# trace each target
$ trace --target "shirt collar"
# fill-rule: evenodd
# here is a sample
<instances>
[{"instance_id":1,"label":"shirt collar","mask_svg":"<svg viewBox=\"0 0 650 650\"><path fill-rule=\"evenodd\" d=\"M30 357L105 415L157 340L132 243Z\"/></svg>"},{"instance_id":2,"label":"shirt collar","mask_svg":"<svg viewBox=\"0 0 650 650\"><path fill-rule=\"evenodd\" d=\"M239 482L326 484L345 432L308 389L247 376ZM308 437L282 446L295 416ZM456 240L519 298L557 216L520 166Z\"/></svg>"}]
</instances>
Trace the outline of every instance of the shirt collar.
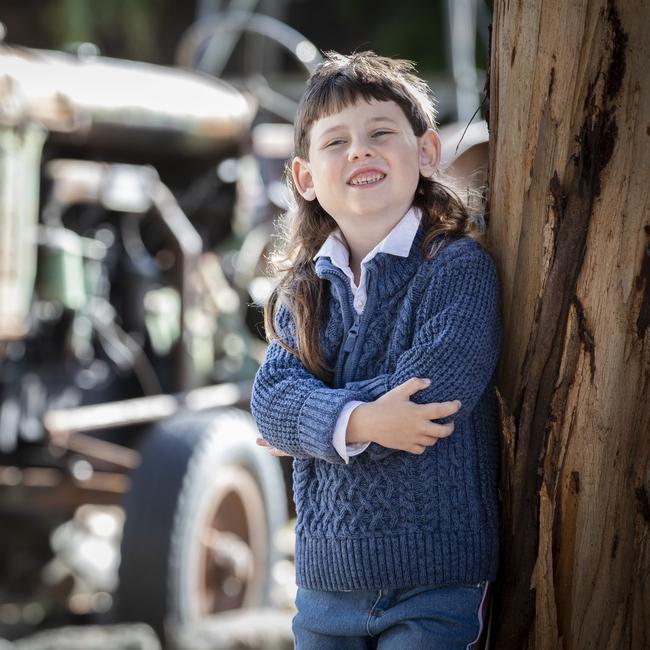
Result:
<instances>
[{"instance_id":1,"label":"shirt collar","mask_svg":"<svg viewBox=\"0 0 650 650\"><path fill-rule=\"evenodd\" d=\"M414 239L421 221L422 214L418 208L412 207L380 242L363 258L361 265L369 261L381 252L402 257L408 257ZM341 269L349 268L349 251L347 246L344 242L341 230L337 227L327 238L313 259L315 260L320 257L329 257L334 265Z\"/></svg>"}]
</instances>

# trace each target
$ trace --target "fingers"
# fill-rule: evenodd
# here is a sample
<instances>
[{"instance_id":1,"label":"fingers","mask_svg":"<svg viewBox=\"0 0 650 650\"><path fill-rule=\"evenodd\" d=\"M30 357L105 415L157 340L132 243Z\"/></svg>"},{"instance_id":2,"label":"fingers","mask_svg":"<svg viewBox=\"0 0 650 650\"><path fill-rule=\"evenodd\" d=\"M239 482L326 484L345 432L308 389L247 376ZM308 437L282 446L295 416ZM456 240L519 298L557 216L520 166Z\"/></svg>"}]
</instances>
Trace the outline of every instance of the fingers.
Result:
<instances>
[{"instance_id":1,"label":"fingers","mask_svg":"<svg viewBox=\"0 0 650 650\"><path fill-rule=\"evenodd\" d=\"M461 403L458 399L454 401L442 402L433 402L428 404L422 405L422 409L425 416L429 419L436 419L445 417L456 414L461 409Z\"/></svg>"},{"instance_id":2,"label":"fingers","mask_svg":"<svg viewBox=\"0 0 650 650\"><path fill-rule=\"evenodd\" d=\"M424 436L439 438L447 437L453 433L455 426L454 422L449 422L444 424L428 423L423 432Z\"/></svg>"},{"instance_id":3,"label":"fingers","mask_svg":"<svg viewBox=\"0 0 650 650\"><path fill-rule=\"evenodd\" d=\"M414 377L399 385L394 390L402 393L407 396L413 395L415 393L429 386L431 382L431 380L427 378L420 378Z\"/></svg>"},{"instance_id":4,"label":"fingers","mask_svg":"<svg viewBox=\"0 0 650 650\"><path fill-rule=\"evenodd\" d=\"M421 455L429 447L431 447L437 443L439 439L449 436L454 430L454 422L449 422L449 423L442 425L430 423L426 430L418 437L417 442L414 442L406 451L414 454Z\"/></svg>"},{"instance_id":5,"label":"fingers","mask_svg":"<svg viewBox=\"0 0 650 650\"><path fill-rule=\"evenodd\" d=\"M287 453L273 447L267 441L260 437L256 438L256 444L267 449L271 455L279 457L286 457L291 455Z\"/></svg>"},{"instance_id":6,"label":"fingers","mask_svg":"<svg viewBox=\"0 0 650 650\"><path fill-rule=\"evenodd\" d=\"M428 419L437 419L453 415L459 411L462 403L458 400L443 402L434 402L424 405L426 408L425 414ZM406 396L410 396L417 392L427 388L431 383L430 378L423 378L413 377L395 388L394 390L400 392Z\"/></svg>"},{"instance_id":7,"label":"fingers","mask_svg":"<svg viewBox=\"0 0 650 650\"><path fill-rule=\"evenodd\" d=\"M407 451L414 454L419 455L423 454L427 447L426 445L414 445Z\"/></svg>"}]
</instances>

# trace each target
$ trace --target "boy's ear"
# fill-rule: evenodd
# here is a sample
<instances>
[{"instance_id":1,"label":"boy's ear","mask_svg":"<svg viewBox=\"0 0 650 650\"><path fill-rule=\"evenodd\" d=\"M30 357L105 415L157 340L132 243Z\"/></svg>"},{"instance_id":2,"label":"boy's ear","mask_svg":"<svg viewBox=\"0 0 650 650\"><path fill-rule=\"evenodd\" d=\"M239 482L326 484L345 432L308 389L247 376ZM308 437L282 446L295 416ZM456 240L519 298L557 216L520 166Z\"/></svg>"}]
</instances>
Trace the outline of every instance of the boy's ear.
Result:
<instances>
[{"instance_id":1,"label":"boy's ear","mask_svg":"<svg viewBox=\"0 0 650 650\"><path fill-rule=\"evenodd\" d=\"M291 168L294 185L303 198L308 201L312 201L316 199L316 195L311 174L309 162L299 157L295 157L292 162Z\"/></svg>"},{"instance_id":2,"label":"boy's ear","mask_svg":"<svg viewBox=\"0 0 650 650\"><path fill-rule=\"evenodd\" d=\"M425 177L431 177L436 170L440 161L441 151L441 143L438 134L432 129L428 129L419 139L419 163L421 175Z\"/></svg>"}]
</instances>

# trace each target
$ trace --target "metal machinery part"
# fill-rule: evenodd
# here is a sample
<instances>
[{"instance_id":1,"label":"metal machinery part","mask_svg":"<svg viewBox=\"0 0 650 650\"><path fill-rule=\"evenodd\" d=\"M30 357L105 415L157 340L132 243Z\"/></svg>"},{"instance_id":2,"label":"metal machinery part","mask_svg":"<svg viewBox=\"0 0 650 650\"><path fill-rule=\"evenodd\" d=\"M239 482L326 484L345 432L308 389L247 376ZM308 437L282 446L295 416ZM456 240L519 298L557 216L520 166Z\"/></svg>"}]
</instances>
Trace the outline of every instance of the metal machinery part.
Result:
<instances>
[{"instance_id":1,"label":"metal machinery part","mask_svg":"<svg viewBox=\"0 0 650 650\"><path fill-rule=\"evenodd\" d=\"M217 418L202 416L167 420L156 423L142 450L142 465L134 472L132 486L125 502L126 515L117 603L121 618L150 622L163 636L167 627L188 624L200 618L223 610L269 603L273 592L272 569L281 555L275 544L267 541L274 539L286 520L287 513L281 469L271 456L257 454L256 429L251 418L240 411L225 408Z\"/></svg>"},{"instance_id":2,"label":"metal machinery part","mask_svg":"<svg viewBox=\"0 0 650 650\"><path fill-rule=\"evenodd\" d=\"M304 74L308 76L322 59L316 47L301 34L276 18L247 11L230 10L216 12L202 16L186 31L177 49L176 58L177 64L184 68L193 69L217 76L222 75L239 39L248 34L267 39L277 48L290 54ZM255 70L242 73L240 79L232 81L251 93L263 108L291 123L295 115L297 100L275 90L263 72L265 58L269 52L260 48L251 48L246 57L254 60Z\"/></svg>"},{"instance_id":3,"label":"metal machinery part","mask_svg":"<svg viewBox=\"0 0 650 650\"><path fill-rule=\"evenodd\" d=\"M318 49L301 34L277 18L283 14L284 4L280 2L266 7L268 15L257 14L252 10L256 2L252 0L236 3L237 9L222 10L222 2L209 0L200 3L197 20L186 30L176 50L175 60L179 66L216 76L224 76L244 93L255 98L268 121L256 124L252 131L251 156L255 161L254 172L241 184L242 201L256 206L249 220L240 231L242 238L241 248L233 263L232 280L249 306L246 323L262 337L261 312L275 283L269 276L267 257L271 252L271 240L275 220L287 210L289 197L285 183L281 180L293 149L293 121L304 83L323 58ZM294 73L279 75L278 69L287 55L292 60ZM288 123L277 123L277 117ZM241 178L248 176L245 170Z\"/></svg>"},{"instance_id":4,"label":"metal machinery part","mask_svg":"<svg viewBox=\"0 0 650 650\"><path fill-rule=\"evenodd\" d=\"M121 554L127 557L147 549L146 532L136 524L151 505L136 489L155 494L166 476L156 476L157 455L178 432L192 431L190 447L177 448L165 462L170 481L167 503L155 510L162 519L176 512L178 524L164 528L158 543L188 553L199 573L177 561L180 555L158 553L157 569L169 576L157 596L162 607L149 622L162 631L165 615L180 619L269 598L269 564L276 556L271 535L286 518L286 493L277 461L251 443L252 426L245 413L256 363L250 352L239 296L229 281L217 249L230 235L235 203L238 158L248 145L256 103L223 81L183 71L98 57L82 59L60 53L0 46L0 512L6 534L0 540L0 600L27 605L33 593L48 593L42 617L54 615L60 602L80 613L104 610L111 596L92 597L93 577L69 550L77 530L69 525L81 508L124 505L127 516ZM204 467L236 439L242 450L223 456L219 471ZM119 596L127 601L140 587L123 572ZM62 558L53 558L48 539L69 558L68 574L60 571ZM112 581L104 575L95 585L103 590ZM19 554L30 561L13 562Z\"/></svg>"},{"instance_id":5,"label":"metal machinery part","mask_svg":"<svg viewBox=\"0 0 650 650\"><path fill-rule=\"evenodd\" d=\"M20 338L26 334L31 294L36 272L36 248L33 244L38 220L38 194L40 153L46 136L44 129L37 125L27 125L22 129L0 128L0 222L0 342Z\"/></svg>"},{"instance_id":6,"label":"metal machinery part","mask_svg":"<svg viewBox=\"0 0 650 650\"><path fill-rule=\"evenodd\" d=\"M216 78L198 76L187 71L138 62L95 56L82 59L59 52L0 46L0 61L2 73L1 99L3 108L1 122L6 127L29 123L43 125L54 138L85 145L104 144L112 149L127 151L161 152L166 154L208 155L215 159L231 151L247 138L256 108L247 98L228 84Z\"/></svg>"}]
</instances>

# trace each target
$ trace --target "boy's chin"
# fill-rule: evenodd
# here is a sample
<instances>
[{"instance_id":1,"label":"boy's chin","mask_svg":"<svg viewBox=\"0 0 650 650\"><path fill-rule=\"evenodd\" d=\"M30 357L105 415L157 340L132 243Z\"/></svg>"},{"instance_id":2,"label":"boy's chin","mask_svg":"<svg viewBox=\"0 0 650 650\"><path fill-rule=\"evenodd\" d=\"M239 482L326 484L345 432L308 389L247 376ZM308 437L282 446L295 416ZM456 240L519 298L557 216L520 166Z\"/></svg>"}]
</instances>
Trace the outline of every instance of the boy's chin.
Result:
<instances>
[{"instance_id":1,"label":"boy's chin","mask_svg":"<svg viewBox=\"0 0 650 650\"><path fill-rule=\"evenodd\" d=\"M385 201L377 200L379 201L369 201L358 204L353 207L352 213L360 217L385 220L398 219L403 216L405 210L401 210L399 207L389 204Z\"/></svg>"},{"instance_id":2,"label":"boy's chin","mask_svg":"<svg viewBox=\"0 0 650 650\"><path fill-rule=\"evenodd\" d=\"M385 204L373 210L368 209L356 211L350 214L350 219L359 224L370 225L382 224L385 225L393 225L397 223L403 215L399 213L399 210L387 210Z\"/></svg>"}]
</instances>

